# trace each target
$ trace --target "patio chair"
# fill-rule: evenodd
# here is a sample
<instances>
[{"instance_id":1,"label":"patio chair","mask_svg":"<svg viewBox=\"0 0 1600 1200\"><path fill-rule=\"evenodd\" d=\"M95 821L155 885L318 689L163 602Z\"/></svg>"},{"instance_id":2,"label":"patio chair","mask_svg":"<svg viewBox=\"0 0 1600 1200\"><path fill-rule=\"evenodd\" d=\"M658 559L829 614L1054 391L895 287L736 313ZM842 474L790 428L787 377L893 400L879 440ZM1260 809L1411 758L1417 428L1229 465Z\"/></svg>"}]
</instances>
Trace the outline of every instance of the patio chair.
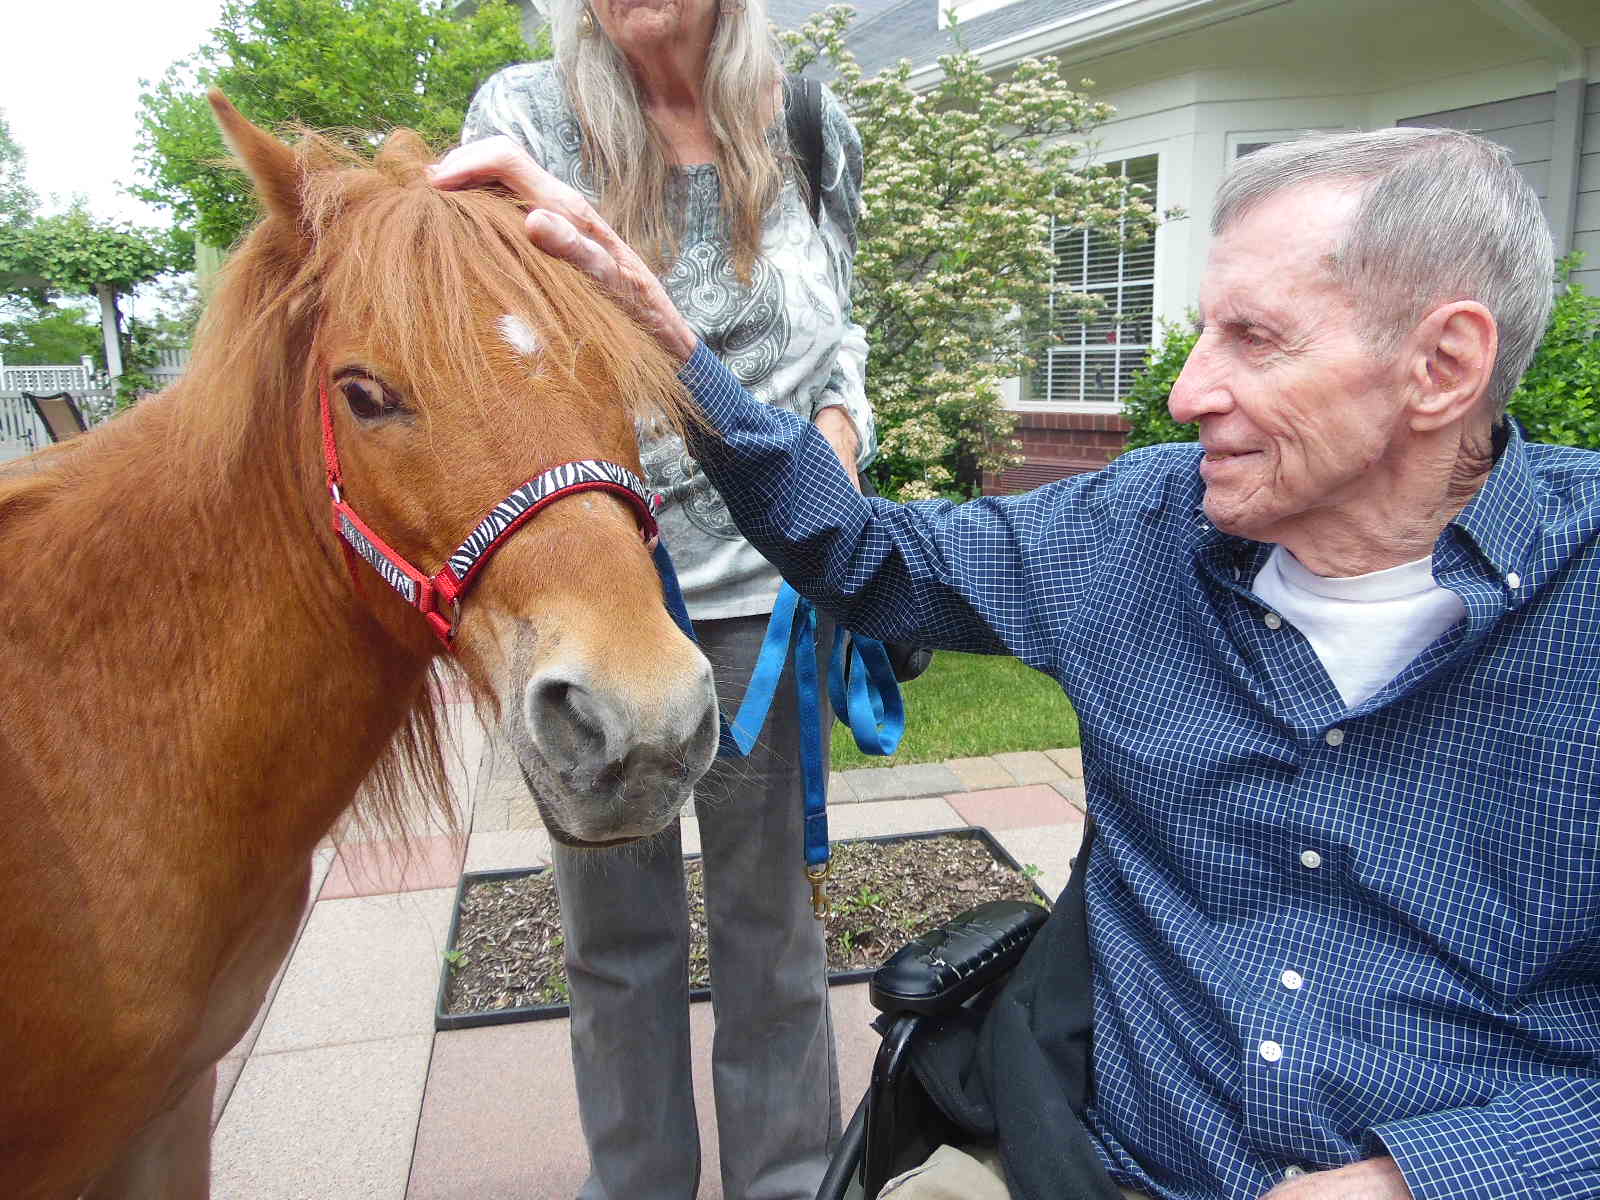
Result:
<instances>
[{"instance_id":1,"label":"patio chair","mask_svg":"<svg viewBox=\"0 0 1600 1200\"><path fill-rule=\"evenodd\" d=\"M40 421L49 433L53 442L61 442L88 430L88 425L71 394L65 391L49 395L40 395L24 391L21 397L31 404Z\"/></svg>"},{"instance_id":2,"label":"patio chair","mask_svg":"<svg viewBox=\"0 0 1600 1200\"><path fill-rule=\"evenodd\" d=\"M873 1027L883 1036L866 1093L849 1122L816 1196L817 1200L874 1200L887 1180L925 1160L938 1145L971 1140L933 1103L910 1065L919 1047L944 1020L962 1006L982 1006L1015 966L1049 915L1040 905L1018 901L999 901L982 905L921 936L897 952L874 974L869 989L870 1001L881 1012ZM1082 879L1092 836L1086 831L1084 846L1074 863L1074 875L1055 912L1082 920Z\"/></svg>"}]
</instances>

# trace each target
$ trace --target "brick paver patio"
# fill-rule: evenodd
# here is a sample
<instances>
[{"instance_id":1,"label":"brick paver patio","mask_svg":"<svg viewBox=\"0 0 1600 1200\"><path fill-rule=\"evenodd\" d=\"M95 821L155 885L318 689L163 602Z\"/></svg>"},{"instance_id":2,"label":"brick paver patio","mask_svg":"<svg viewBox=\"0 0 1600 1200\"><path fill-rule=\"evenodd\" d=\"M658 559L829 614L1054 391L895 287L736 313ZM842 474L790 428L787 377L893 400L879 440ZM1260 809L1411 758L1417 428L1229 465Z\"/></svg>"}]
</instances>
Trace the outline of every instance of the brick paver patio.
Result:
<instances>
[{"instance_id":1,"label":"brick paver patio","mask_svg":"<svg viewBox=\"0 0 1600 1200\"><path fill-rule=\"evenodd\" d=\"M537 866L548 861L549 844L515 769L491 751L465 705L455 705L461 754L453 772L470 822L464 843L424 829L402 862L387 842L355 840L318 852L306 920L293 953L255 1025L221 1066L214 1140L214 1195L232 1200L569 1200L586 1174L587 1159L578 1125L564 1019L435 1033L434 1004L456 882L461 871ZM1039 883L1051 895L1062 888L1082 834L1082 765L1075 748L843 773L832 778L829 832L837 839L984 824L1019 862L1040 868ZM846 1117L863 1091L876 1048L865 984L831 989ZM700 1197L717 1199L716 1136L709 1090L710 1006L696 1004L692 1022L704 1165ZM697 822L684 818L685 852L699 849Z\"/></svg>"}]
</instances>

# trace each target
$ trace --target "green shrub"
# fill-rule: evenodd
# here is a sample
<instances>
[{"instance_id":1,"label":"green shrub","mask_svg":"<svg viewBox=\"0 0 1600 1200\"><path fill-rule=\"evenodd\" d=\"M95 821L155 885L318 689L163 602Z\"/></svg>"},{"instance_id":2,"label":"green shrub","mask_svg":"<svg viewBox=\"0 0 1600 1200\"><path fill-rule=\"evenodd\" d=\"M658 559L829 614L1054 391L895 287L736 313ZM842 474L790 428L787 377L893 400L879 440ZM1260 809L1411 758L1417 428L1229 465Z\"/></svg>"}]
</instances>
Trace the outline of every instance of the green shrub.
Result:
<instances>
[{"instance_id":1,"label":"green shrub","mask_svg":"<svg viewBox=\"0 0 1600 1200\"><path fill-rule=\"evenodd\" d=\"M1600 450L1600 297L1591 296L1581 285L1570 283L1570 276L1581 256L1572 254L1558 263L1557 278L1560 288L1546 334L1509 404L1509 411L1521 422L1530 440Z\"/></svg>"},{"instance_id":2,"label":"green shrub","mask_svg":"<svg viewBox=\"0 0 1600 1200\"><path fill-rule=\"evenodd\" d=\"M1179 325L1162 321L1160 340L1152 348L1144 366L1134 378L1129 390L1122 399L1124 414L1131 426L1126 448L1130 450L1159 443L1196 441L1199 435L1196 424L1177 424L1170 416L1167 406L1168 397L1199 334L1193 318Z\"/></svg>"}]
</instances>

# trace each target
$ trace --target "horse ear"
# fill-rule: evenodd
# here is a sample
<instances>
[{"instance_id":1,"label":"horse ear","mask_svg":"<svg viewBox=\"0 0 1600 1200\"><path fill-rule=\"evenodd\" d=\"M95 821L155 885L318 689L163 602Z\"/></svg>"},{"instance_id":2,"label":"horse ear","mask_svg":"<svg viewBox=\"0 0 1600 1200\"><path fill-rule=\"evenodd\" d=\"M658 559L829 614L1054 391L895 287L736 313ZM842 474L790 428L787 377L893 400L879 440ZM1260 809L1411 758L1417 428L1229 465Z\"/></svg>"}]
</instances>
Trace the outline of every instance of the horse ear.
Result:
<instances>
[{"instance_id":1,"label":"horse ear","mask_svg":"<svg viewBox=\"0 0 1600 1200\"><path fill-rule=\"evenodd\" d=\"M219 89L211 88L207 95L225 141L250 175L258 198L270 214L297 221L302 208L301 187L303 169L295 150L247 120Z\"/></svg>"},{"instance_id":2,"label":"horse ear","mask_svg":"<svg viewBox=\"0 0 1600 1200\"><path fill-rule=\"evenodd\" d=\"M430 164L438 157L420 134L408 128L397 128L389 133L384 142L380 156L386 159L396 159L421 164Z\"/></svg>"}]
</instances>

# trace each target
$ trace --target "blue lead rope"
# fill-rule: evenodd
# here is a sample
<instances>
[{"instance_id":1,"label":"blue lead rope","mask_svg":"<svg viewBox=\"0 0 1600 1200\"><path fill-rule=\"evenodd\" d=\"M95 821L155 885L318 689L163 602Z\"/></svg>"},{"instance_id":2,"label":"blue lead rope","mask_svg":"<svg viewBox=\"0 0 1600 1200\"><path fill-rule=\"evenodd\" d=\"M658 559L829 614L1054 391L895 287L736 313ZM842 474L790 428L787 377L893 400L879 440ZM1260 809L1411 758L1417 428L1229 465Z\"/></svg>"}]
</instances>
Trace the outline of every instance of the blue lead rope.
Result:
<instances>
[{"instance_id":1,"label":"blue lead rope","mask_svg":"<svg viewBox=\"0 0 1600 1200\"><path fill-rule=\"evenodd\" d=\"M815 645L816 617L814 607L785 583L780 589L758 658L738 712L731 723L720 714L719 757L745 757L754 749L793 647L804 791L804 848L807 877L812 886L814 914L820 919L829 909L822 885L828 874L830 857L826 810L827 769L823 757L820 708L821 682ZM836 636L828 674L829 697L835 712L846 718L861 752L878 757L894 754L905 728L903 701L886 651L880 641L841 632ZM668 610L686 636L697 641L670 555L659 540L653 553Z\"/></svg>"}]
</instances>

